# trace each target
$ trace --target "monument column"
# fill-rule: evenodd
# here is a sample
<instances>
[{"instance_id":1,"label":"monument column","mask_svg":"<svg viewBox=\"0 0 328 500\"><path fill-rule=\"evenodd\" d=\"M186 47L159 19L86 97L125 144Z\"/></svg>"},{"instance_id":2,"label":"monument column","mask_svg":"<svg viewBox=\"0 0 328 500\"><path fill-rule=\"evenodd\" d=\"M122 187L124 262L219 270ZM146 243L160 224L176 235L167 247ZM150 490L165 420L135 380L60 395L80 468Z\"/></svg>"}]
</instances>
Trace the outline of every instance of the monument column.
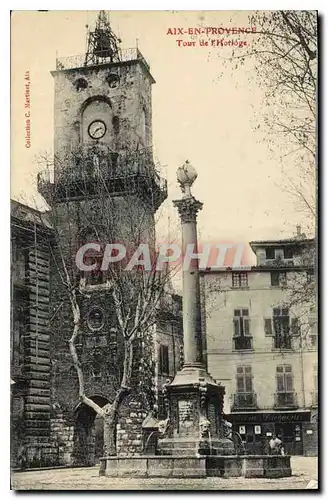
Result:
<instances>
[{"instance_id":1,"label":"monument column","mask_svg":"<svg viewBox=\"0 0 328 500\"><path fill-rule=\"evenodd\" d=\"M176 373L173 381L165 385L164 392L167 409L167 428L160 442L159 447L162 453L176 455L197 455L230 454L233 447L231 441L225 439L222 430L222 422L224 387L217 383L206 370L203 349L201 322L200 290L198 260L197 255L197 215L204 205L192 196L190 188L197 177L197 172L187 160L184 165L177 170L177 178L183 193L182 199L174 201L174 205L177 207L181 221L182 229L183 279L183 309L184 363L182 369Z\"/></svg>"},{"instance_id":2,"label":"monument column","mask_svg":"<svg viewBox=\"0 0 328 500\"><path fill-rule=\"evenodd\" d=\"M183 190L184 194L183 199L174 201L174 204L178 209L181 221L182 231L183 282L183 322L184 344L184 366L204 368L200 311L200 289L199 280L198 259L193 257L197 252L197 214L202 208L203 204L195 199L191 194L190 187L198 175L188 161L183 166L178 169L178 180Z\"/></svg>"}]
</instances>

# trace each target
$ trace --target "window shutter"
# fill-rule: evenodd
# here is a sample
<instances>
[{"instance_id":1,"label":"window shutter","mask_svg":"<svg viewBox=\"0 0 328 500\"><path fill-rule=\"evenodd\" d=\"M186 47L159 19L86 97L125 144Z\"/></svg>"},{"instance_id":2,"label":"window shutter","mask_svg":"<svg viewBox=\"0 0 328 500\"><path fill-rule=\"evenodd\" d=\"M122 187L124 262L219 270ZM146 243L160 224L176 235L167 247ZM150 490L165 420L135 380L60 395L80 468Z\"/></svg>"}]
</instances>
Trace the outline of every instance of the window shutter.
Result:
<instances>
[{"instance_id":1,"label":"window shutter","mask_svg":"<svg viewBox=\"0 0 328 500\"><path fill-rule=\"evenodd\" d=\"M317 321L315 317L310 317L309 320L309 330L312 335L316 335L317 333Z\"/></svg>"},{"instance_id":2,"label":"window shutter","mask_svg":"<svg viewBox=\"0 0 328 500\"><path fill-rule=\"evenodd\" d=\"M271 286L279 286L279 272L275 271L271 272Z\"/></svg>"},{"instance_id":3,"label":"window shutter","mask_svg":"<svg viewBox=\"0 0 328 500\"><path fill-rule=\"evenodd\" d=\"M280 274L279 272L279 284L282 286L286 286L287 282L287 276L285 272L281 272Z\"/></svg>"},{"instance_id":4,"label":"window shutter","mask_svg":"<svg viewBox=\"0 0 328 500\"><path fill-rule=\"evenodd\" d=\"M276 375L277 387L277 392L284 392L285 387L284 386L284 378L283 374L278 374Z\"/></svg>"},{"instance_id":5,"label":"window shutter","mask_svg":"<svg viewBox=\"0 0 328 500\"><path fill-rule=\"evenodd\" d=\"M264 318L264 325L265 335L271 336L272 334L272 322L271 318Z\"/></svg>"},{"instance_id":6,"label":"window shutter","mask_svg":"<svg viewBox=\"0 0 328 500\"><path fill-rule=\"evenodd\" d=\"M169 361L168 350L168 346L164 345L162 345L161 348L161 373L166 374L170 373L169 372Z\"/></svg>"},{"instance_id":7,"label":"window shutter","mask_svg":"<svg viewBox=\"0 0 328 500\"><path fill-rule=\"evenodd\" d=\"M282 328L282 332L284 335L288 335L290 332L289 317L287 316L281 318Z\"/></svg>"},{"instance_id":8,"label":"window shutter","mask_svg":"<svg viewBox=\"0 0 328 500\"><path fill-rule=\"evenodd\" d=\"M244 392L244 376L242 375L237 375L237 392Z\"/></svg>"},{"instance_id":9,"label":"window shutter","mask_svg":"<svg viewBox=\"0 0 328 500\"><path fill-rule=\"evenodd\" d=\"M250 375L245 375L245 384L246 392L250 393L251 391L252 393L252 376Z\"/></svg>"},{"instance_id":10,"label":"window shutter","mask_svg":"<svg viewBox=\"0 0 328 500\"><path fill-rule=\"evenodd\" d=\"M163 371L163 364L162 351L163 353L162 349L162 346L160 346L159 351L159 373L161 374Z\"/></svg>"},{"instance_id":11,"label":"window shutter","mask_svg":"<svg viewBox=\"0 0 328 500\"><path fill-rule=\"evenodd\" d=\"M286 386L286 391L288 392L292 392L293 390L293 378L291 373L287 373L285 374Z\"/></svg>"},{"instance_id":12,"label":"window shutter","mask_svg":"<svg viewBox=\"0 0 328 500\"><path fill-rule=\"evenodd\" d=\"M245 336L249 336L251 335L250 332L250 320L247 318L243 318L244 328L244 334Z\"/></svg>"},{"instance_id":13,"label":"window shutter","mask_svg":"<svg viewBox=\"0 0 328 500\"><path fill-rule=\"evenodd\" d=\"M280 317L274 317L273 321L274 331L275 335L280 335L281 333L281 322Z\"/></svg>"},{"instance_id":14,"label":"window shutter","mask_svg":"<svg viewBox=\"0 0 328 500\"><path fill-rule=\"evenodd\" d=\"M235 337L239 337L240 335L240 325L239 318L234 318L233 322L234 324L234 335Z\"/></svg>"}]
</instances>

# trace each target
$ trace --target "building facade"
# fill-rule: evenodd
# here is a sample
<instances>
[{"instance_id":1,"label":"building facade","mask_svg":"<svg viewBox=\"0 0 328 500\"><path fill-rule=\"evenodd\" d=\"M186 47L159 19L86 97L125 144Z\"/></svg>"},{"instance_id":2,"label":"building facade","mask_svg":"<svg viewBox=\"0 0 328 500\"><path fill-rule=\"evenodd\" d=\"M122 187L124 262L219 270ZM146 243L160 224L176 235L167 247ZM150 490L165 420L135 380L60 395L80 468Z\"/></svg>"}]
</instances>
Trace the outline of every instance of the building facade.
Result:
<instances>
[{"instance_id":1,"label":"building facade","mask_svg":"<svg viewBox=\"0 0 328 500\"><path fill-rule=\"evenodd\" d=\"M36 465L40 449L49 451L50 429L51 383L50 377L51 363L49 351L49 247L52 237L51 229L39 212L12 200L11 206L11 351L11 457L13 466L17 466L19 460L28 459L31 465Z\"/></svg>"},{"instance_id":2,"label":"building facade","mask_svg":"<svg viewBox=\"0 0 328 500\"><path fill-rule=\"evenodd\" d=\"M225 413L233 425L234 432L239 434L244 448L250 453L264 453L267 449L269 441L274 432L282 437L286 453L301 455L316 455L318 436L318 335L313 253L314 241L299 235L288 240L250 242L251 247L256 256L256 265L243 270L226 269L202 271L203 311L203 323L206 334L208 369L214 378L221 381L226 388Z\"/></svg>"}]
</instances>

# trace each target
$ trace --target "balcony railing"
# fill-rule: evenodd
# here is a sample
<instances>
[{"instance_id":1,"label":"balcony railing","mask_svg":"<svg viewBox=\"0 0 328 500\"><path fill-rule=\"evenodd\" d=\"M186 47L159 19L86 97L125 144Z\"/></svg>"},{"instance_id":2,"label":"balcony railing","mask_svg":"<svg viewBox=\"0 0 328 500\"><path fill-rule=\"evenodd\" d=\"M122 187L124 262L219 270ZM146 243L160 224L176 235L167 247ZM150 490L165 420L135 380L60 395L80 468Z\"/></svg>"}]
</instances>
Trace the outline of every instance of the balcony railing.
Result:
<instances>
[{"instance_id":1,"label":"balcony railing","mask_svg":"<svg viewBox=\"0 0 328 500\"><path fill-rule=\"evenodd\" d=\"M92 62L88 62L86 65L86 54L77 54L77 55L65 57L56 58L56 70L65 70L84 67L85 66L91 66L95 64ZM127 49L119 49L119 58L120 62L125 62L138 60L143 62L143 63L149 71L150 67L149 64L141 53L138 48L131 48ZM98 58L97 65L101 65L108 64L113 62L109 56L104 58Z\"/></svg>"},{"instance_id":2,"label":"balcony railing","mask_svg":"<svg viewBox=\"0 0 328 500\"><path fill-rule=\"evenodd\" d=\"M100 186L105 186L112 191L120 190L126 186L126 190L133 184L143 185L148 197L152 194L157 199L159 204L167 197L167 181L160 175L159 170L153 159L152 148L146 148L135 151L123 151L117 153L104 146L99 146L84 150L82 148L75 151L68 152L55 159L55 173L48 170L38 173L38 189L47 199L50 188L54 197L59 196L61 191L67 196L72 195L79 190L85 193L91 190L98 192Z\"/></svg>"},{"instance_id":3,"label":"balcony railing","mask_svg":"<svg viewBox=\"0 0 328 500\"><path fill-rule=\"evenodd\" d=\"M248 350L253 349L253 341L252 337L246 336L239 336L233 338L233 344L234 350Z\"/></svg>"},{"instance_id":4,"label":"balcony railing","mask_svg":"<svg viewBox=\"0 0 328 500\"><path fill-rule=\"evenodd\" d=\"M255 393L253 392L249 392L251 393L235 393L233 396L232 410L239 410L256 409L257 407L257 397Z\"/></svg>"},{"instance_id":5,"label":"balcony railing","mask_svg":"<svg viewBox=\"0 0 328 500\"><path fill-rule=\"evenodd\" d=\"M296 394L293 392L279 392L274 395L274 404L275 408L295 408L299 405L297 405L297 401Z\"/></svg>"},{"instance_id":6,"label":"balcony railing","mask_svg":"<svg viewBox=\"0 0 328 500\"><path fill-rule=\"evenodd\" d=\"M292 340L290 335L288 334L276 334L273 339L273 343L274 349L292 349Z\"/></svg>"}]
</instances>

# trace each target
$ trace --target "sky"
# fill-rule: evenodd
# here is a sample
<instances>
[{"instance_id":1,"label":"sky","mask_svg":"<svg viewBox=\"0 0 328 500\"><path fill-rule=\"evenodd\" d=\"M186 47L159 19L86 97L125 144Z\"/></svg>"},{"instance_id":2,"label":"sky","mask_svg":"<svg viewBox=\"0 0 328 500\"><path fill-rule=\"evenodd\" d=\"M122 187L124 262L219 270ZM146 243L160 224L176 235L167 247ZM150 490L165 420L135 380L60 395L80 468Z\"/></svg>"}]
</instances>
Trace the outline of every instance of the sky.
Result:
<instances>
[{"instance_id":1,"label":"sky","mask_svg":"<svg viewBox=\"0 0 328 500\"><path fill-rule=\"evenodd\" d=\"M194 196L205 204L198 217L198 230L201 241L232 241L245 242L258 239L272 239L293 236L297 224L305 223L294 199L283 189L285 182L279 159L279 145L275 154L271 153L265 140L267 132L262 127L254 130L255 125L262 124L264 103L263 90L252 79L254 69L251 61L236 69L223 63L230 53L230 48L199 46L199 40L205 37L177 36L168 34L168 29L207 26L228 28L249 26L247 11L153 11L114 11L109 13L112 27L122 40L122 48L138 47L149 63L156 82L153 86L153 144L156 158L160 161L164 174L168 180L169 196L162 210L158 230L162 235L179 225L178 215L171 201L182 196L176 181L176 170L187 158L197 170L198 177L192 189ZM44 205L36 190L37 156L44 151L51 151L53 146L53 104L54 94L53 81L50 71L55 69L56 58L85 53L86 44L86 24L93 25L97 15L97 11L14 11L12 15L11 38L11 197L40 208ZM26 71L30 72L31 110L31 148L25 148L25 82L24 77ZM196 46L178 47L177 39L196 41ZM231 37L252 44L252 35L238 35ZM210 39L229 39L222 35L212 35ZM288 158L284 167L288 170Z\"/></svg>"}]
</instances>

